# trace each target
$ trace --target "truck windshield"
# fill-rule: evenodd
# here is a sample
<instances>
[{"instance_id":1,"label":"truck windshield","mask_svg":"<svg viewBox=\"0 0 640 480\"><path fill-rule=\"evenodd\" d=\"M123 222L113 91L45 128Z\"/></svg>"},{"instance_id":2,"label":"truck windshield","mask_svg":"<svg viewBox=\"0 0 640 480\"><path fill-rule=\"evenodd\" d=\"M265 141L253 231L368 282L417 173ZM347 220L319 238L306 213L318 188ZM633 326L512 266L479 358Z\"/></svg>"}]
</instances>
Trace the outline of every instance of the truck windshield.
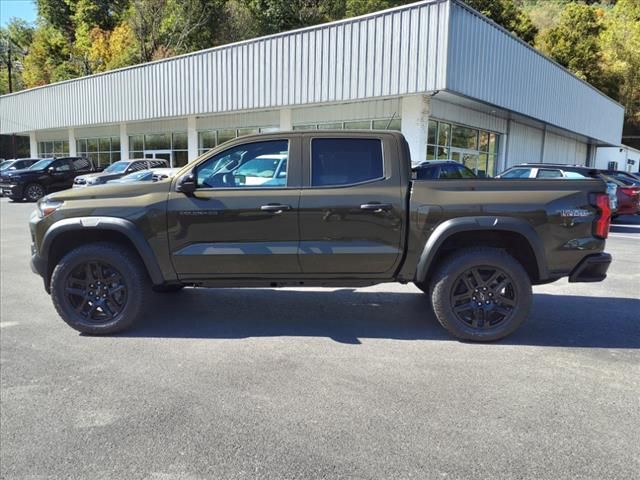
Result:
<instances>
[{"instance_id":1,"label":"truck windshield","mask_svg":"<svg viewBox=\"0 0 640 480\"><path fill-rule=\"evenodd\" d=\"M125 171L128 165L128 162L120 161L119 161L112 164L108 167L104 169L103 173L121 173Z\"/></svg>"},{"instance_id":2,"label":"truck windshield","mask_svg":"<svg viewBox=\"0 0 640 480\"><path fill-rule=\"evenodd\" d=\"M53 161L55 159L44 159L37 162L28 169L36 170L39 170L47 168Z\"/></svg>"}]
</instances>

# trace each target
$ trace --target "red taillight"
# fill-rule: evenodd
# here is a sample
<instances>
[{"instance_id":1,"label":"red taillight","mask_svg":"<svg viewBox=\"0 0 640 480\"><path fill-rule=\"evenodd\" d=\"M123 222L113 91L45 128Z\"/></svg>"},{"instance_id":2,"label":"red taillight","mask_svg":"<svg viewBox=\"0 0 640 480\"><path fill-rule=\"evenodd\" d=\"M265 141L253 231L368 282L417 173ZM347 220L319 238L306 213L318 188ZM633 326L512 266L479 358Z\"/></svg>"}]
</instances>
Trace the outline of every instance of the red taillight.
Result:
<instances>
[{"instance_id":1,"label":"red taillight","mask_svg":"<svg viewBox=\"0 0 640 480\"><path fill-rule=\"evenodd\" d=\"M603 193L599 193L595 195L595 206L600 210L594 222L594 235L605 240L608 236L611 217L611 212L609 196Z\"/></svg>"}]
</instances>

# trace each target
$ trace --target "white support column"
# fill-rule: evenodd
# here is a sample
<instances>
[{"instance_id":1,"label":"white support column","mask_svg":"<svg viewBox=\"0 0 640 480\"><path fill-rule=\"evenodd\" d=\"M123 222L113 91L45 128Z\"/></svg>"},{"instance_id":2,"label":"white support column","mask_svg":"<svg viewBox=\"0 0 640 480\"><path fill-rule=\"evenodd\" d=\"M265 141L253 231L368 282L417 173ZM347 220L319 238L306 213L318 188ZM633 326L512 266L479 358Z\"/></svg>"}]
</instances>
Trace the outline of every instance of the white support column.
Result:
<instances>
[{"instance_id":1,"label":"white support column","mask_svg":"<svg viewBox=\"0 0 640 480\"><path fill-rule=\"evenodd\" d=\"M33 158L39 158L38 155L38 145L35 132L30 132L29 134L30 146L30 157Z\"/></svg>"},{"instance_id":2,"label":"white support column","mask_svg":"<svg viewBox=\"0 0 640 480\"><path fill-rule=\"evenodd\" d=\"M292 120L292 113L291 109L287 108L280 109L280 123L279 127L281 131L288 131L293 129Z\"/></svg>"},{"instance_id":3,"label":"white support column","mask_svg":"<svg viewBox=\"0 0 640 480\"><path fill-rule=\"evenodd\" d=\"M129 160L129 138L127 130L127 125L123 123L124 124L120 124L120 146L121 160Z\"/></svg>"},{"instance_id":4,"label":"white support column","mask_svg":"<svg viewBox=\"0 0 640 480\"><path fill-rule=\"evenodd\" d=\"M197 120L195 116L191 116L187 118L187 129L188 151L188 161L190 162L197 158L198 154L198 141L197 124Z\"/></svg>"},{"instance_id":5,"label":"white support column","mask_svg":"<svg viewBox=\"0 0 640 480\"><path fill-rule=\"evenodd\" d=\"M71 156L76 156L77 154L76 141L75 132L74 128L69 128L68 131L69 154Z\"/></svg>"},{"instance_id":6,"label":"white support column","mask_svg":"<svg viewBox=\"0 0 640 480\"><path fill-rule=\"evenodd\" d=\"M427 146L428 124L430 110L429 97L424 95L402 97L401 102L401 130L409 145L411 154L412 162L417 163L426 160Z\"/></svg>"}]
</instances>

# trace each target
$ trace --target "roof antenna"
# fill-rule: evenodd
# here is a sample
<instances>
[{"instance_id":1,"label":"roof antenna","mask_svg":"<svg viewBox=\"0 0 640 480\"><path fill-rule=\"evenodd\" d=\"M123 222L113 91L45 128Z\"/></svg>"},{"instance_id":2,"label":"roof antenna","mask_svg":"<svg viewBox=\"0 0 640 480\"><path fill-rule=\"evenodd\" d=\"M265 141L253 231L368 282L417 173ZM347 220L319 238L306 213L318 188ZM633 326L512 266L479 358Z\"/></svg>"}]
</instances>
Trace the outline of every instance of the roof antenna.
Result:
<instances>
[{"instance_id":1,"label":"roof antenna","mask_svg":"<svg viewBox=\"0 0 640 480\"><path fill-rule=\"evenodd\" d=\"M389 130L389 128L391 124L392 120L393 121L396 114L396 112L394 112L385 129L385 130Z\"/></svg>"}]
</instances>

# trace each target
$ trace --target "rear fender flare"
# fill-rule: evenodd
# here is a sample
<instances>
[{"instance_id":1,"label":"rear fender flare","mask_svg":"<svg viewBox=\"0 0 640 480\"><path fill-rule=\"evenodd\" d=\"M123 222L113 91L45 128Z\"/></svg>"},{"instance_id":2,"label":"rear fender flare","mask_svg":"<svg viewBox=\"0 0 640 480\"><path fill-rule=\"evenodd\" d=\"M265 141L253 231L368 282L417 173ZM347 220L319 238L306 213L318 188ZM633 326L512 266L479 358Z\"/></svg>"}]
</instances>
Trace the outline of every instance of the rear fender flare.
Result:
<instances>
[{"instance_id":1,"label":"rear fender flare","mask_svg":"<svg viewBox=\"0 0 640 480\"><path fill-rule=\"evenodd\" d=\"M538 234L532 226L525 221L509 217L481 216L477 217L464 217L447 220L438 225L428 239L418 261L416 272L416 280L425 281L430 267L436 259L437 252L449 237L457 233L479 231L506 231L520 234L525 238L534 253L540 279L548 278L548 271L546 266L544 246Z\"/></svg>"}]
</instances>

